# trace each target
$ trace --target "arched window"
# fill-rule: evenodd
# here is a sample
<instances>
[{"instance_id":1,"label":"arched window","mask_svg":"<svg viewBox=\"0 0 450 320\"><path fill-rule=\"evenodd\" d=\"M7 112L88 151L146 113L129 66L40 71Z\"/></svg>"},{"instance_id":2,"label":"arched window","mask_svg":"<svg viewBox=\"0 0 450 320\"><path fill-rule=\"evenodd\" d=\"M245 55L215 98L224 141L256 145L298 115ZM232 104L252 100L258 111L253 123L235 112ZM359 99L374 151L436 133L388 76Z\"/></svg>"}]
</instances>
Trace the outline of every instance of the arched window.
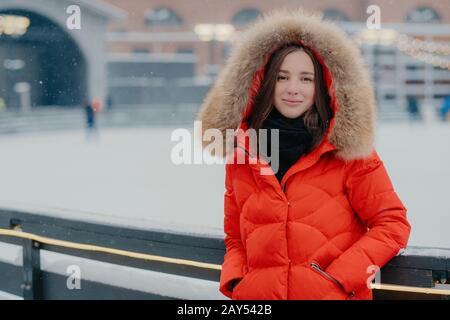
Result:
<instances>
[{"instance_id":1,"label":"arched window","mask_svg":"<svg viewBox=\"0 0 450 320\"><path fill-rule=\"evenodd\" d=\"M145 14L145 19L146 25L151 26L177 26L183 23L182 19L174 10L167 8L156 8L158 9L148 10Z\"/></svg>"},{"instance_id":2,"label":"arched window","mask_svg":"<svg viewBox=\"0 0 450 320\"><path fill-rule=\"evenodd\" d=\"M414 9L410 11L406 18L406 22L415 23L439 23L441 19L440 18L437 12L433 9L429 7L420 7Z\"/></svg>"},{"instance_id":3,"label":"arched window","mask_svg":"<svg viewBox=\"0 0 450 320\"><path fill-rule=\"evenodd\" d=\"M247 8L241 10L234 15L231 21L233 25L237 26L241 26L245 25L254 21L260 16L261 16L261 12L259 10L251 8Z\"/></svg>"},{"instance_id":4,"label":"arched window","mask_svg":"<svg viewBox=\"0 0 450 320\"><path fill-rule=\"evenodd\" d=\"M328 20L337 21L349 21L348 17L345 14L338 10L334 9L325 9L324 11L323 9L324 19Z\"/></svg>"}]
</instances>

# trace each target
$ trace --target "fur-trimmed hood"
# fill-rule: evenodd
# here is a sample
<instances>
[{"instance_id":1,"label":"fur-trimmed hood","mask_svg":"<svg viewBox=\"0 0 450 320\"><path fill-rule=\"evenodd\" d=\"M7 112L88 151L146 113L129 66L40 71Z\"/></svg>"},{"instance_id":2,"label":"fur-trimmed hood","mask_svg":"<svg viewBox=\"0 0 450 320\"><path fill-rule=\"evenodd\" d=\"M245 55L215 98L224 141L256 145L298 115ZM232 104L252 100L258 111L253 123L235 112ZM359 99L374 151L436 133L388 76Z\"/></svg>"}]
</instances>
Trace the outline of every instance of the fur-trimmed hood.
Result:
<instances>
[{"instance_id":1,"label":"fur-trimmed hood","mask_svg":"<svg viewBox=\"0 0 450 320\"><path fill-rule=\"evenodd\" d=\"M271 12L261 18L242 33L234 44L231 54L213 86L208 93L200 109L197 119L202 121L202 131L214 128L223 132L224 150L226 142L225 133L226 129L236 129L240 127L245 111L251 109L255 95L254 90L258 72L262 69L267 58L274 50L288 43L300 42L313 50L328 70L331 80L329 90L335 112L334 118L330 124L330 129L326 139L337 148L337 156L346 160L367 157L373 149L376 109L372 84L358 48L346 34L334 23L321 20L321 15L307 12L302 9L292 10L283 9ZM204 148L212 141L203 141Z\"/></svg>"}]
</instances>

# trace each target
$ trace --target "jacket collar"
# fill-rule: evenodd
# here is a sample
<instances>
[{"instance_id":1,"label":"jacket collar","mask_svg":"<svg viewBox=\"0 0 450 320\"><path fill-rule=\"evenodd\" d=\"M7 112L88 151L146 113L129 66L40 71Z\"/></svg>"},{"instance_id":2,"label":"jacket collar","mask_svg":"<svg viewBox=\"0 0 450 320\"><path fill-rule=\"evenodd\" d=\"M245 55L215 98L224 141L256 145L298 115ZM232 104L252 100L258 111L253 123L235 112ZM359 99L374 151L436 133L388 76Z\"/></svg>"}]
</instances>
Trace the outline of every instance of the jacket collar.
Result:
<instances>
[{"instance_id":1,"label":"jacket collar","mask_svg":"<svg viewBox=\"0 0 450 320\"><path fill-rule=\"evenodd\" d=\"M246 134L248 127L244 121L242 121L239 127L240 130L236 130L236 147L234 151L241 155L241 159L245 159L246 163L253 169L255 176L264 179L276 188L284 188L284 186L289 177L314 165L319 160L321 156L328 152L336 150L336 147L328 139L330 132L335 122L332 120L328 129L320 145L310 152L301 156L294 165L292 165L283 177L280 183L278 182L270 165L267 160L262 156L260 157L251 147L248 141L248 135ZM234 161L237 161L236 157L233 157ZM243 151L245 155L242 154Z\"/></svg>"}]
</instances>

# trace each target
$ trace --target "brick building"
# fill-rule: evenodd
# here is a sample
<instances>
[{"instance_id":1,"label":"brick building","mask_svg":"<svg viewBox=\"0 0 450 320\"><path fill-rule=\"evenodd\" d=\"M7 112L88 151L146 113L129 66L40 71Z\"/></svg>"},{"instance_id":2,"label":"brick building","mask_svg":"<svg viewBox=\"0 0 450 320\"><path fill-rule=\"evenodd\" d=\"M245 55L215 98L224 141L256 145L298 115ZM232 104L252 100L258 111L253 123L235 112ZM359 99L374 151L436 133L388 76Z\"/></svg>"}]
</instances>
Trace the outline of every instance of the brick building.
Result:
<instances>
[{"instance_id":1,"label":"brick building","mask_svg":"<svg viewBox=\"0 0 450 320\"><path fill-rule=\"evenodd\" d=\"M111 63L134 59L141 61L167 61L167 73L171 70L170 61L182 61L191 66L181 70L193 69L191 82L201 87L208 86L225 61L233 35L238 34L239 30L265 12L281 7L292 8L303 6L308 9L322 12L325 18L337 21L352 37L362 35L361 49L370 67L380 104L388 111L403 109L408 98L412 96L429 105L437 105L446 93L450 92L450 1L430 0L353 0L341 1L327 0L307 1L281 0L277 1L269 0L230 0L226 1L212 0L156 0L152 1L142 0L129 1L125 0L107 0L107 2L127 12L128 18L110 23L107 44ZM370 41L371 35L364 32L367 28L366 21L373 11L367 11L372 4L380 8L381 28L395 31L397 38L401 36L411 43L415 38L414 47L399 47L399 40L387 44ZM442 50L429 52L434 55L438 54L436 59L416 55L417 49L427 46L431 41L442 45ZM213 28L223 36L214 39L211 35ZM122 81L111 79L114 83L126 82L125 77ZM189 77L189 72L185 72L180 78ZM194 97L192 102L199 102Z\"/></svg>"}]
</instances>

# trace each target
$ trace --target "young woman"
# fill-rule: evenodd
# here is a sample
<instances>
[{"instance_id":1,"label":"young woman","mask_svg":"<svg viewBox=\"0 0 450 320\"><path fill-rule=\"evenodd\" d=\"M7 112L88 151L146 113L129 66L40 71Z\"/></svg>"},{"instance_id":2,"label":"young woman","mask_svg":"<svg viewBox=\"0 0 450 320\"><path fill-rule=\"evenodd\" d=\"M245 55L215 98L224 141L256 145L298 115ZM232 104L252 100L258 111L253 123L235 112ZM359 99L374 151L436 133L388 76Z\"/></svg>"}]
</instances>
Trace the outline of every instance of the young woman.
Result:
<instances>
[{"instance_id":1,"label":"young woman","mask_svg":"<svg viewBox=\"0 0 450 320\"><path fill-rule=\"evenodd\" d=\"M321 21L319 17L299 11L277 11L266 16L241 35L225 67L207 96L199 114L203 129L237 129L234 144L224 139L224 156L229 156L226 166L224 205L224 224L226 252L220 278L220 292L233 299L372 299L372 292L369 285L374 273L406 247L410 232L405 208L395 191L383 164L373 146L375 117L375 106L373 90L358 50L347 36L333 24ZM260 157L246 142L246 133L251 129L279 130L279 144L276 151L280 162L275 166L269 153ZM256 161L235 161L242 155ZM263 174L264 169L269 169L270 174ZM211 142L204 141L205 148Z\"/></svg>"}]
</instances>

